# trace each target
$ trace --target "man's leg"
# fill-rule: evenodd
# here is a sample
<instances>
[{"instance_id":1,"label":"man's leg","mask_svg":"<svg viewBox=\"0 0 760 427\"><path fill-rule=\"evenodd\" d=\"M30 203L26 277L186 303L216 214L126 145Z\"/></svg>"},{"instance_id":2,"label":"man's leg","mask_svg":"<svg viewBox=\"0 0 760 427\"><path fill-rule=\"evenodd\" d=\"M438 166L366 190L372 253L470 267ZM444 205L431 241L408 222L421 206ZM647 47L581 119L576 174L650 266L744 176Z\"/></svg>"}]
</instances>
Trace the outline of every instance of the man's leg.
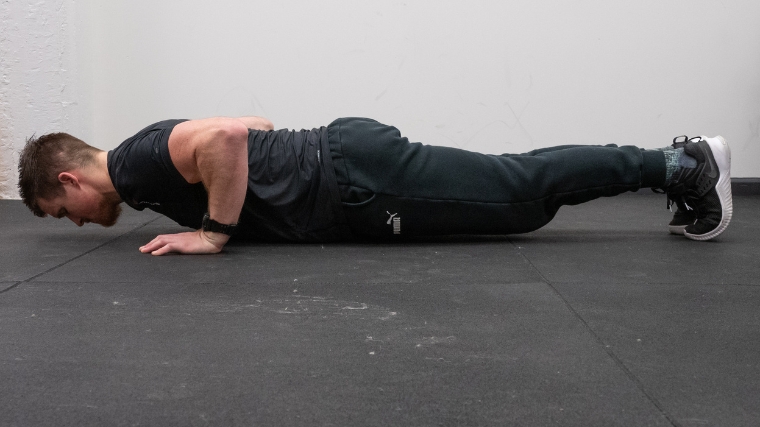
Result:
<instances>
[{"instance_id":1,"label":"man's leg","mask_svg":"<svg viewBox=\"0 0 760 427\"><path fill-rule=\"evenodd\" d=\"M635 147L597 146L569 146L538 150L521 155L486 155L457 149L410 143L394 128L369 119L338 119L328 127L329 140L344 209L350 226L357 235L371 237L400 237L417 235L466 234L509 234L533 231L548 223L562 205L574 205L605 196L611 196L645 187L662 187L665 182L665 159L661 151L645 151Z\"/></svg>"}]
</instances>

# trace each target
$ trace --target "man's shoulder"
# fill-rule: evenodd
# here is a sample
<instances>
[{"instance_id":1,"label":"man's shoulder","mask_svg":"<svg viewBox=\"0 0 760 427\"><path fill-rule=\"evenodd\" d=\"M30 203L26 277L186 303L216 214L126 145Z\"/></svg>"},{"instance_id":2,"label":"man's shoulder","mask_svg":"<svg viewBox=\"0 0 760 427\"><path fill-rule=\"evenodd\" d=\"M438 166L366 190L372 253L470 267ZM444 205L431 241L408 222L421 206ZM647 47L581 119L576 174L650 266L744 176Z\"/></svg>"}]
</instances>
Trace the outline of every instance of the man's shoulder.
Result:
<instances>
[{"instance_id":1,"label":"man's shoulder","mask_svg":"<svg viewBox=\"0 0 760 427\"><path fill-rule=\"evenodd\" d=\"M172 198L175 191L186 183L173 165L168 150L168 139L172 129L178 124L187 120L164 120L146 127L124 141L117 147L108 153L107 163L108 171L114 186L124 200L131 206L137 209L148 206L160 213L155 207L160 205Z\"/></svg>"},{"instance_id":2,"label":"man's shoulder","mask_svg":"<svg viewBox=\"0 0 760 427\"><path fill-rule=\"evenodd\" d=\"M187 119L170 119L166 120L160 121L147 126L139 131L134 135L126 140L125 141L135 140L143 138L147 135L159 131L164 131L173 129L177 124L187 121Z\"/></svg>"},{"instance_id":3,"label":"man's shoulder","mask_svg":"<svg viewBox=\"0 0 760 427\"><path fill-rule=\"evenodd\" d=\"M126 155L127 157L137 155L142 152L148 153L153 150L158 149L162 142L166 144L173 128L178 124L188 120L182 119L171 119L157 122L147 126L123 141L109 153L109 160L118 161L122 160Z\"/></svg>"}]
</instances>

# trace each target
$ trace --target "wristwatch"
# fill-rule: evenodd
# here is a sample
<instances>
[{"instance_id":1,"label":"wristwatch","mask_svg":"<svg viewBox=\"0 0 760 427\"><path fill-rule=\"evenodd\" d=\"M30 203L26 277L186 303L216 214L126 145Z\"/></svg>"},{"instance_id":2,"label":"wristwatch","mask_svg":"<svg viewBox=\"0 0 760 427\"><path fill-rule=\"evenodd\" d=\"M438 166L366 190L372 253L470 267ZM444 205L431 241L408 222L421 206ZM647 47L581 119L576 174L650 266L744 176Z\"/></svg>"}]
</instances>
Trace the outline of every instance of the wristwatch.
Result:
<instances>
[{"instance_id":1,"label":"wristwatch","mask_svg":"<svg viewBox=\"0 0 760 427\"><path fill-rule=\"evenodd\" d=\"M231 236L235 231L237 227L237 224L222 224L210 218L208 211L204 216L202 222L202 227L203 231L210 232L222 233Z\"/></svg>"}]
</instances>

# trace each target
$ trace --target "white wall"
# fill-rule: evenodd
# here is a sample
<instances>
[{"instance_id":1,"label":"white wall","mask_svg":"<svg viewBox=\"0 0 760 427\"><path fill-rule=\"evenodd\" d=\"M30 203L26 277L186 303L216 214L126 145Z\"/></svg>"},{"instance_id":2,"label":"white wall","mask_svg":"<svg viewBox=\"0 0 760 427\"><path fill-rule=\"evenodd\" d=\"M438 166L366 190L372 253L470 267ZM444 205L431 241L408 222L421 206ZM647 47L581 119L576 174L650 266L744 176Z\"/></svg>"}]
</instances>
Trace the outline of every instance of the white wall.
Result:
<instances>
[{"instance_id":1,"label":"white wall","mask_svg":"<svg viewBox=\"0 0 760 427\"><path fill-rule=\"evenodd\" d=\"M571 143L619 143L653 148L667 145L676 134L726 135L734 153L733 176L760 178L760 3L754 0L628 1L591 0L445 1L388 0L379 2L349 0L295 1L106 0L0 0L2 27L0 36L0 130L3 171L0 196L15 197L15 158L8 151L20 149L31 132L69 131L104 149L110 149L149 123L168 118L197 118L218 115L262 115L271 118L277 127L309 128L327 124L336 117L351 115L368 116L399 127L411 140L490 153L521 152L540 147Z\"/></svg>"},{"instance_id":2,"label":"white wall","mask_svg":"<svg viewBox=\"0 0 760 427\"><path fill-rule=\"evenodd\" d=\"M16 187L18 151L22 149L26 139L34 133L40 134L56 130L80 132L88 126L77 111L79 103L77 65L75 54L77 47L74 39L75 29L77 25L72 0L0 0L0 198L18 198Z\"/></svg>"}]
</instances>

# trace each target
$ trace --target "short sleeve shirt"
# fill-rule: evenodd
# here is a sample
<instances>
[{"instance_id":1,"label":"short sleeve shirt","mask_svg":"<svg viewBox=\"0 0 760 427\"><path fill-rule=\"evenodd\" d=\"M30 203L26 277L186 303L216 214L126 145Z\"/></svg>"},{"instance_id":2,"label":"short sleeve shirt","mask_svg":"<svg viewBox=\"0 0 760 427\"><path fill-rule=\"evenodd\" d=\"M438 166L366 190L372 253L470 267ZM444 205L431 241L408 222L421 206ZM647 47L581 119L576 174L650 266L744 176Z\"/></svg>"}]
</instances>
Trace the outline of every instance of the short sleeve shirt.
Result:
<instances>
[{"instance_id":1,"label":"short sleeve shirt","mask_svg":"<svg viewBox=\"0 0 760 427\"><path fill-rule=\"evenodd\" d=\"M267 241L334 241L351 237L341 206L337 183L327 140L326 127L316 129L296 131L284 129L275 131L249 130L248 141L249 172L247 192L236 235L251 239ZM208 206L208 195L202 183L189 184L177 170L171 159L168 146L169 137L174 127L186 120L166 120L148 126L108 153L108 171L115 188L125 202L137 210L149 209L167 216L181 225L199 229Z\"/></svg>"},{"instance_id":2,"label":"short sleeve shirt","mask_svg":"<svg viewBox=\"0 0 760 427\"><path fill-rule=\"evenodd\" d=\"M149 209L167 216L181 225L194 228L200 228L203 216L207 209L207 194L202 183L189 184L176 169L169 154L168 141L173 127L186 120L167 120L150 125L122 143L115 149L109 152L107 158L109 174L116 190L124 201L131 207L138 210Z\"/></svg>"}]
</instances>

